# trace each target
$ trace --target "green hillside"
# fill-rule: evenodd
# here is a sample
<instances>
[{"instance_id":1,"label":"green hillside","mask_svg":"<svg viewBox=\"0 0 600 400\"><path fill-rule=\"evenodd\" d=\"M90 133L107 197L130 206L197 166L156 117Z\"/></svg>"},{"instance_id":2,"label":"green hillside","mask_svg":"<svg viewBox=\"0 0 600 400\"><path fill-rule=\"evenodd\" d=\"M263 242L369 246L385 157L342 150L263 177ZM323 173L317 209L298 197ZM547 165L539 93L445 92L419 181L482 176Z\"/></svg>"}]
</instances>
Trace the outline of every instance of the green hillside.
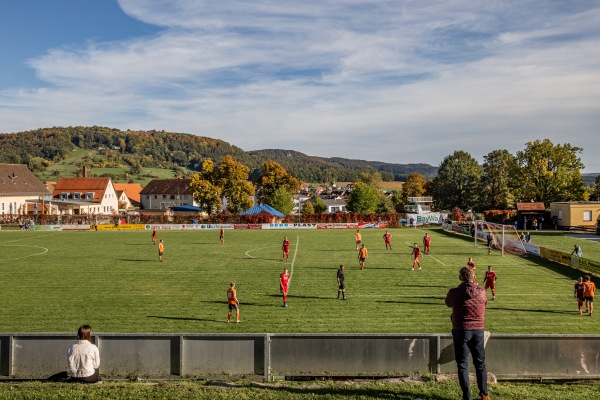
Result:
<instances>
[{"instance_id":1,"label":"green hillside","mask_svg":"<svg viewBox=\"0 0 600 400\"><path fill-rule=\"evenodd\" d=\"M434 177L437 168L424 164L395 164L372 161L315 157L291 150L263 150L247 152L240 148L221 140L189 134L160 131L123 131L111 128L95 127L57 127L0 135L0 163L25 163L41 180L54 180L62 176L74 176L85 166L91 167L94 175L108 174L118 181L132 180L142 183L156 177L184 177L200 170L203 161L209 157L218 162L227 155L248 166L252 171L251 178L256 177L262 164L271 158L300 180L314 182L355 181L360 173L367 171L380 171L385 181L402 180L411 172L418 172L427 177Z\"/></svg>"}]
</instances>

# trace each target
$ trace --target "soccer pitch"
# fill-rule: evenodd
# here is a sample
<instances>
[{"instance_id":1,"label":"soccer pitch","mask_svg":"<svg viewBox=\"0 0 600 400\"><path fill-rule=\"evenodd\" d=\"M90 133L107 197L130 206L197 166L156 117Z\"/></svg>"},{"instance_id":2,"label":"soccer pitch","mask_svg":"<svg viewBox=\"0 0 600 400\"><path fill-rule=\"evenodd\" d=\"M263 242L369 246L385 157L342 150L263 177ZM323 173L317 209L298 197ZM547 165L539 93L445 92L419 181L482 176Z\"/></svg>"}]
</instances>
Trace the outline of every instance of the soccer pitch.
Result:
<instances>
[{"instance_id":1,"label":"soccer pitch","mask_svg":"<svg viewBox=\"0 0 600 400\"><path fill-rule=\"evenodd\" d=\"M227 230L224 245L219 243L219 231L158 231L158 239L164 239L165 251L164 262L158 262L158 246L152 244L150 232L0 232L2 251L0 258L3 312L0 316L0 332L74 332L80 324L89 323L96 332L315 333L444 333L450 331L450 309L443 304L448 289L458 285L458 271L471 256L477 264L478 279L481 285L487 265L492 265L498 275L496 300L489 300L485 328L495 333L538 333L599 334L600 327L594 319L600 316L578 316L572 287L580 273L567 267L555 266L535 257L521 258L494 252L490 256L482 244L475 248L471 240L435 229L402 229L391 229L393 250L386 250L380 229L362 229L362 239L369 252L365 270L359 270L353 230ZM227 324L226 291L231 281L236 281L242 324ZM432 255L422 257L423 270L412 271L411 245L415 242L421 245L425 231L432 236ZM283 308L279 287L279 274L287 267L292 275L287 308ZM337 300L336 270L344 263L348 301ZM284 235L291 241L289 261L281 261L281 245Z\"/></svg>"}]
</instances>

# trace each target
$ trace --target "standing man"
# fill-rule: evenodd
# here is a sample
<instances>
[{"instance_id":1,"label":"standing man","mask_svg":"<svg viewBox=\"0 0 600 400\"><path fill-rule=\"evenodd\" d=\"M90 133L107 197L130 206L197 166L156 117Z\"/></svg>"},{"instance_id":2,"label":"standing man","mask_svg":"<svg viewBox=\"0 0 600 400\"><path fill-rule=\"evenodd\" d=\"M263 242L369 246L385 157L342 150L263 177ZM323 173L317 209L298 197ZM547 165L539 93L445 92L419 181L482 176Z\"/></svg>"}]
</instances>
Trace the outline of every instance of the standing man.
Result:
<instances>
[{"instance_id":1,"label":"standing man","mask_svg":"<svg viewBox=\"0 0 600 400\"><path fill-rule=\"evenodd\" d=\"M231 315L233 310L235 310L236 318L236 323L240 323L239 314L239 302L236 291L235 286L235 282L230 282L230 288L227 290L228 308L227 322L230 322Z\"/></svg>"},{"instance_id":2,"label":"standing man","mask_svg":"<svg viewBox=\"0 0 600 400\"><path fill-rule=\"evenodd\" d=\"M582 251L580 246L576 244L574 245L574 249L571 254L572 255L574 255L578 257L583 257Z\"/></svg>"},{"instance_id":3,"label":"standing man","mask_svg":"<svg viewBox=\"0 0 600 400\"><path fill-rule=\"evenodd\" d=\"M574 286L574 297L576 298L578 305L578 311L581 316L582 314L582 307L584 303L585 299L584 292L583 277L580 276ZM588 310L585 311L588 312Z\"/></svg>"},{"instance_id":4,"label":"standing man","mask_svg":"<svg viewBox=\"0 0 600 400\"><path fill-rule=\"evenodd\" d=\"M358 228L355 234L356 250L357 252L361 243L361 234Z\"/></svg>"},{"instance_id":5,"label":"standing man","mask_svg":"<svg viewBox=\"0 0 600 400\"><path fill-rule=\"evenodd\" d=\"M152 241L155 246L156 244L157 237L157 233L156 229L153 229L152 237Z\"/></svg>"},{"instance_id":6,"label":"standing man","mask_svg":"<svg viewBox=\"0 0 600 400\"><path fill-rule=\"evenodd\" d=\"M427 232L423 238L423 240L424 250L423 248L424 254L429 254L430 252L430 245L431 237L430 237Z\"/></svg>"},{"instance_id":7,"label":"standing man","mask_svg":"<svg viewBox=\"0 0 600 400\"><path fill-rule=\"evenodd\" d=\"M492 293L492 300L496 299L495 298L495 283L497 275L495 274L497 273L492 270L492 266L488 266L488 269L485 274L484 281L484 287L487 293L487 289L490 288Z\"/></svg>"},{"instance_id":8,"label":"standing man","mask_svg":"<svg viewBox=\"0 0 600 400\"><path fill-rule=\"evenodd\" d=\"M340 265L339 270L338 268L337 274L338 292L337 299L340 299L340 293L342 297L342 300L346 300L345 294L344 273L344 265Z\"/></svg>"},{"instance_id":9,"label":"standing man","mask_svg":"<svg viewBox=\"0 0 600 400\"><path fill-rule=\"evenodd\" d=\"M288 272L288 268L285 268L283 272L283 273L280 274L280 292L282 293L283 297L283 307L287 307L288 285L290 281L291 278Z\"/></svg>"},{"instance_id":10,"label":"standing man","mask_svg":"<svg viewBox=\"0 0 600 400\"><path fill-rule=\"evenodd\" d=\"M486 237L488 250L488 255L492 254L491 253L493 241L493 236L490 232L489 231Z\"/></svg>"},{"instance_id":11,"label":"standing man","mask_svg":"<svg viewBox=\"0 0 600 400\"><path fill-rule=\"evenodd\" d=\"M583 282L584 290L584 296L586 304L586 309L588 310L589 316L592 316L593 310L593 305L596 287L594 282L592 282L590 276L586 275Z\"/></svg>"},{"instance_id":12,"label":"standing man","mask_svg":"<svg viewBox=\"0 0 600 400\"><path fill-rule=\"evenodd\" d=\"M412 254L414 257L412 268L413 272L416 264L417 266L418 264L418 269L421 270L421 266L420 261L421 250L418 246L417 243L414 243L414 245L412 248Z\"/></svg>"},{"instance_id":13,"label":"standing man","mask_svg":"<svg viewBox=\"0 0 600 400\"><path fill-rule=\"evenodd\" d=\"M392 235L386 230L385 235L384 233L383 238L385 243L386 249L392 250L391 239Z\"/></svg>"},{"instance_id":14,"label":"standing man","mask_svg":"<svg viewBox=\"0 0 600 400\"><path fill-rule=\"evenodd\" d=\"M459 383L463 393L463 400L471 400L469 384L468 357L471 352L476 372L476 376L480 399L489 400L487 389L487 375L485 363L485 342L484 319L487 300L485 289L479 286L476 281L475 272L473 268L466 266L459 271L459 277L461 284L456 288L450 289L445 300L446 305L452 308L452 332L455 356L458 372Z\"/></svg>"},{"instance_id":15,"label":"standing man","mask_svg":"<svg viewBox=\"0 0 600 400\"><path fill-rule=\"evenodd\" d=\"M223 245L224 243L224 229L221 225L220 230L220 241Z\"/></svg>"},{"instance_id":16,"label":"standing man","mask_svg":"<svg viewBox=\"0 0 600 400\"><path fill-rule=\"evenodd\" d=\"M361 248L360 248L358 257L361 271L362 269L363 271L365 266L364 264L366 259L368 255L368 253L367 249L363 243Z\"/></svg>"},{"instance_id":17,"label":"standing man","mask_svg":"<svg viewBox=\"0 0 600 400\"><path fill-rule=\"evenodd\" d=\"M282 253L282 260L288 260L289 258L289 251L290 243L286 236L285 238L284 236L284 238L282 246L283 255Z\"/></svg>"},{"instance_id":18,"label":"standing man","mask_svg":"<svg viewBox=\"0 0 600 400\"><path fill-rule=\"evenodd\" d=\"M164 244L162 239L161 239L158 246L159 260L161 263L163 260L164 248Z\"/></svg>"}]
</instances>

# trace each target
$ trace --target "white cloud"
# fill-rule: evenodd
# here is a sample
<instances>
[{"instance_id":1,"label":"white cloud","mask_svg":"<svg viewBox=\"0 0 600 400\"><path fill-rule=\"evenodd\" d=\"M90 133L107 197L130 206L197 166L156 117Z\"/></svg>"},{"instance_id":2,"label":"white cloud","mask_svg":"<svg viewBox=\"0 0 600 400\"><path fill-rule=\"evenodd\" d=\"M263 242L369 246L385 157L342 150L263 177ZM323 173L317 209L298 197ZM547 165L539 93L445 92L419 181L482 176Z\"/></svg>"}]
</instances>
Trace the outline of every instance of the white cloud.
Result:
<instances>
[{"instance_id":1,"label":"white cloud","mask_svg":"<svg viewBox=\"0 0 600 400\"><path fill-rule=\"evenodd\" d=\"M600 9L588 3L589 10L564 9L557 1L542 9L535 1L496 4L453 1L436 2L400 1L363 2L357 0L288 2L119 0L121 7L131 17L166 28L157 35L107 43L90 43L86 47L50 49L29 63L48 86L44 88L16 88L0 91L0 118L5 132L57 125L102 125L126 129L159 129L193 133L224 139L247 150L263 148L292 148L312 155L349 157L394 162L426 162L435 165L454 150L463 149L480 159L491 150L506 148L512 152L524 148L526 141L548 137L556 143L569 143L585 148L583 160L589 171L600 171L600 163L593 151L600 147L597 131L600 112L600 33Z\"/></svg>"}]
</instances>

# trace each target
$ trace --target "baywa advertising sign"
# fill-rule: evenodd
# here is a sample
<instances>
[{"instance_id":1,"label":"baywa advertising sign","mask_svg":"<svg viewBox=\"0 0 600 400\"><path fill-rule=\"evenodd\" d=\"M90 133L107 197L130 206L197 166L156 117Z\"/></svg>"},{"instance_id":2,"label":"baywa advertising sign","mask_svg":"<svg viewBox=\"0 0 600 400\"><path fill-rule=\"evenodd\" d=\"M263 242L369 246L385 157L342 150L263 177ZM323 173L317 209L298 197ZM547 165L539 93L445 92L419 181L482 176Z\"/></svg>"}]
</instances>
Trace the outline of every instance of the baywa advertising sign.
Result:
<instances>
[{"instance_id":1,"label":"baywa advertising sign","mask_svg":"<svg viewBox=\"0 0 600 400\"><path fill-rule=\"evenodd\" d=\"M407 214L407 221L411 221L411 217L416 225L437 224L442 224L443 220L441 213L429 213L427 214Z\"/></svg>"}]
</instances>

